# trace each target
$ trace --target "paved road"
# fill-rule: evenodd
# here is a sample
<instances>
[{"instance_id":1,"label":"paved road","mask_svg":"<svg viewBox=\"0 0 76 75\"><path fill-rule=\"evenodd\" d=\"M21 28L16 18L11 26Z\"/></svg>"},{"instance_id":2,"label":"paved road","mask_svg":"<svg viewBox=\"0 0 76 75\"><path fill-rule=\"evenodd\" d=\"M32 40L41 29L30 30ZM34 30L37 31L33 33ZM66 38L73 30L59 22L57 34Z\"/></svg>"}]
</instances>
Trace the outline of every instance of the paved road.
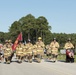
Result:
<instances>
[{"instance_id":1,"label":"paved road","mask_svg":"<svg viewBox=\"0 0 76 75\"><path fill-rule=\"evenodd\" d=\"M58 62L58 61L55 63L49 62L47 62L44 60L43 59L41 63L33 62L32 63L24 62L20 64L19 65L16 61L15 63L15 59L11 64L8 64L0 63L0 75L76 75L76 63L70 63Z\"/></svg>"}]
</instances>

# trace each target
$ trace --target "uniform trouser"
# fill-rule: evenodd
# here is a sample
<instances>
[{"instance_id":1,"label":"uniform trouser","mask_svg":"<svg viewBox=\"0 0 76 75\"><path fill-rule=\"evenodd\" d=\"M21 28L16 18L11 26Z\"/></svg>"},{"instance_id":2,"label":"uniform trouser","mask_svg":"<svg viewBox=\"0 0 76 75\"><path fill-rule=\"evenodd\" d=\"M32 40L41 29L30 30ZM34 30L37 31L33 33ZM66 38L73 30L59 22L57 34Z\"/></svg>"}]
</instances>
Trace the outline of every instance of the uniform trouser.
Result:
<instances>
[{"instance_id":1,"label":"uniform trouser","mask_svg":"<svg viewBox=\"0 0 76 75\"><path fill-rule=\"evenodd\" d=\"M73 63L74 62L74 58L70 58L70 61Z\"/></svg>"},{"instance_id":2,"label":"uniform trouser","mask_svg":"<svg viewBox=\"0 0 76 75\"><path fill-rule=\"evenodd\" d=\"M0 61L3 56L2 52L1 54L0 52Z\"/></svg>"},{"instance_id":3,"label":"uniform trouser","mask_svg":"<svg viewBox=\"0 0 76 75\"><path fill-rule=\"evenodd\" d=\"M5 58L6 63L8 63L9 62L10 64L10 56L6 57L8 58Z\"/></svg>"},{"instance_id":4,"label":"uniform trouser","mask_svg":"<svg viewBox=\"0 0 76 75\"><path fill-rule=\"evenodd\" d=\"M74 62L74 58L72 58L67 55L66 56L66 62Z\"/></svg>"},{"instance_id":5,"label":"uniform trouser","mask_svg":"<svg viewBox=\"0 0 76 75\"><path fill-rule=\"evenodd\" d=\"M66 62L70 62L70 59L68 55L66 53Z\"/></svg>"},{"instance_id":6,"label":"uniform trouser","mask_svg":"<svg viewBox=\"0 0 76 75\"><path fill-rule=\"evenodd\" d=\"M10 57L10 61L11 61L13 56L14 56L14 51L13 51Z\"/></svg>"},{"instance_id":7,"label":"uniform trouser","mask_svg":"<svg viewBox=\"0 0 76 75\"><path fill-rule=\"evenodd\" d=\"M57 58L58 55L52 54L52 58Z\"/></svg>"},{"instance_id":8,"label":"uniform trouser","mask_svg":"<svg viewBox=\"0 0 76 75\"><path fill-rule=\"evenodd\" d=\"M55 61L56 61L58 55L54 54L52 54L52 60Z\"/></svg>"},{"instance_id":9,"label":"uniform trouser","mask_svg":"<svg viewBox=\"0 0 76 75\"><path fill-rule=\"evenodd\" d=\"M46 56L51 56L51 51L49 50L47 50L46 54L48 55Z\"/></svg>"}]
</instances>

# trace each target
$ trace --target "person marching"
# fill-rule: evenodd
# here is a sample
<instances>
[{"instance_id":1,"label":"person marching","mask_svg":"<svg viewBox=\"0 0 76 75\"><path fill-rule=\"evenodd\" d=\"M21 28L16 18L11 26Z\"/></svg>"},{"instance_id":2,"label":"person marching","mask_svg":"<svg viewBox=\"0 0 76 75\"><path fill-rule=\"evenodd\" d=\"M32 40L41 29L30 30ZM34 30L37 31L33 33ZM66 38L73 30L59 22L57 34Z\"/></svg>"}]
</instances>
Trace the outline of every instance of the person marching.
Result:
<instances>
[{"instance_id":1,"label":"person marching","mask_svg":"<svg viewBox=\"0 0 76 75\"><path fill-rule=\"evenodd\" d=\"M52 61L55 62L56 62L58 54L59 44L56 40L56 38L54 38L52 42L50 44L51 51L52 57Z\"/></svg>"},{"instance_id":2,"label":"person marching","mask_svg":"<svg viewBox=\"0 0 76 75\"><path fill-rule=\"evenodd\" d=\"M41 37L38 37L38 41L36 43L37 48L37 52L38 62L41 62L41 58L43 57L44 53L44 49L45 45L44 42L43 42Z\"/></svg>"},{"instance_id":3,"label":"person marching","mask_svg":"<svg viewBox=\"0 0 76 75\"><path fill-rule=\"evenodd\" d=\"M74 62L74 52L73 51L74 47L72 43L71 42L71 38L68 38L67 42L66 42L64 47L66 50L66 62Z\"/></svg>"},{"instance_id":4,"label":"person marching","mask_svg":"<svg viewBox=\"0 0 76 75\"><path fill-rule=\"evenodd\" d=\"M14 55L14 51L12 49L12 53L10 57L10 61L12 62L12 58ZM8 40L8 44L12 47L13 45L12 40Z\"/></svg>"},{"instance_id":5,"label":"person marching","mask_svg":"<svg viewBox=\"0 0 76 75\"><path fill-rule=\"evenodd\" d=\"M27 40L29 41L25 44L26 48L26 57L29 62L32 63L32 55L33 57L32 53L33 49L33 44L32 44L30 39Z\"/></svg>"},{"instance_id":6,"label":"person marching","mask_svg":"<svg viewBox=\"0 0 76 75\"><path fill-rule=\"evenodd\" d=\"M23 55L23 50L24 44L23 46L22 41L19 41L17 46L16 49L16 56L18 60L18 63L22 63Z\"/></svg>"},{"instance_id":7,"label":"person marching","mask_svg":"<svg viewBox=\"0 0 76 75\"><path fill-rule=\"evenodd\" d=\"M49 44L47 45L46 46L46 54L48 58L49 59L50 59L51 53L51 48Z\"/></svg>"},{"instance_id":8,"label":"person marching","mask_svg":"<svg viewBox=\"0 0 76 75\"><path fill-rule=\"evenodd\" d=\"M10 64L11 60L10 58L12 53L12 48L8 42L8 40L6 40L4 45L3 48L4 52L4 56L6 64Z\"/></svg>"}]
</instances>

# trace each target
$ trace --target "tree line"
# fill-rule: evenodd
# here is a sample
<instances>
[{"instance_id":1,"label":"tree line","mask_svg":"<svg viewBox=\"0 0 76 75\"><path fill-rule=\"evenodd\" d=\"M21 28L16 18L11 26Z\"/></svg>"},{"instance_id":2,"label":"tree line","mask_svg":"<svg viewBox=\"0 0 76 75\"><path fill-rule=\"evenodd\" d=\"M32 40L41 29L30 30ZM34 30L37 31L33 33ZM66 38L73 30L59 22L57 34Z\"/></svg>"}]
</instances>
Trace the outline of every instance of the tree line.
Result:
<instances>
[{"instance_id":1,"label":"tree line","mask_svg":"<svg viewBox=\"0 0 76 75\"><path fill-rule=\"evenodd\" d=\"M39 36L42 37L43 41L46 45L49 44L50 44L50 42L54 39L52 38L57 38L58 43L59 42L61 49L63 47L68 38L71 38L72 39L72 43L73 43L75 47L76 45L76 34L75 33L71 34L61 33L52 33L51 30L52 28L50 24L49 26L49 23L47 19L43 16L38 16L40 17L36 18L31 14L29 14L25 16L20 18L18 21L14 21L9 28L9 31L7 33L1 32L0 33L0 42L3 43L4 43L6 39L8 39L12 40L13 44L16 39L19 33L22 32L23 38L23 42L27 41L29 38L33 44L37 41L37 39Z\"/></svg>"}]
</instances>

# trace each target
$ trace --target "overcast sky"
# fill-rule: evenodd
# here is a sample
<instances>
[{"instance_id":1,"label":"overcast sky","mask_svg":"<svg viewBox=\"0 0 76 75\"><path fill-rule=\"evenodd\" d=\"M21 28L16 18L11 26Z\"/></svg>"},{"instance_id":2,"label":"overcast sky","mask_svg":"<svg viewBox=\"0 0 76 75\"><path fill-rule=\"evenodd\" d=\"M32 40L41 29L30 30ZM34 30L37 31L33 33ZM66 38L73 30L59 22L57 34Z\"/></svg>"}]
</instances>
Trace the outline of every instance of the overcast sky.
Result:
<instances>
[{"instance_id":1,"label":"overcast sky","mask_svg":"<svg viewBox=\"0 0 76 75\"><path fill-rule=\"evenodd\" d=\"M8 32L8 30L11 25L14 21L18 21L20 18L29 14L31 14L37 18L37 17L42 16L46 17L47 21L48 19L49 25L53 26L52 27L52 30L50 31L57 33L76 33L76 0L0 0L0 31L4 32Z\"/></svg>"}]
</instances>

